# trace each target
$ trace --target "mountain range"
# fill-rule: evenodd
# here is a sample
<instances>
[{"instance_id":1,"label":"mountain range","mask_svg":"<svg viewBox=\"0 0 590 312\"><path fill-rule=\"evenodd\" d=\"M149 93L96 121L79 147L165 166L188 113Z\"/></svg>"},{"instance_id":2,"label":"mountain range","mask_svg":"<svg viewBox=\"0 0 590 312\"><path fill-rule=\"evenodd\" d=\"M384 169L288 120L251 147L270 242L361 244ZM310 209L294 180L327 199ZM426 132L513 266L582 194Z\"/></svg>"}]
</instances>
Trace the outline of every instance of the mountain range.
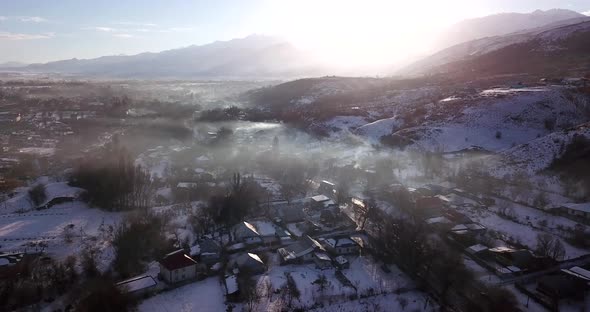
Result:
<instances>
[{"instance_id":1,"label":"mountain range","mask_svg":"<svg viewBox=\"0 0 590 312\"><path fill-rule=\"evenodd\" d=\"M259 35L253 35L244 38L215 42L203 45L196 45L154 53L143 53L135 55L104 56L92 59L72 59L25 66L12 64L0 64L0 69L7 70L114 78L164 79L169 78L192 79L286 79L339 74L343 74L342 68L329 67L318 61L309 53L298 49L284 39ZM454 25L441 35L438 45L442 50L395 73L415 75L476 70L482 72L492 68L491 73L502 73L509 69L527 71L532 67L538 68L539 64L565 53L569 58L559 58L573 61L584 60L585 46L590 46L588 37L580 34L585 33L590 17L568 10L555 9L524 14L518 13L504 13L463 21ZM567 27L576 28L577 39L570 40L566 43L558 36L557 40L542 40L540 36L547 32L560 29L567 31ZM525 62L513 62L517 58L526 57L525 53L533 53L535 57L527 58ZM547 49L546 44L554 45L554 49Z\"/></svg>"},{"instance_id":2,"label":"mountain range","mask_svg":"<svg viewBox=\"0 0 590 312\"><path fill-rule=\"evenodd\" d=\"M244 38L227 41L219 41L204 45L197 45L155 53L144 53L127 56L106 56L93 59L74 59L38 64L31 64L25 68L29 71L125 78L201 78L234 79L279 78L307 75L317 75L321 66L317 64L313 64L309 55L297 49L288 42L275 37L253 35Z\"/></svg>"},{"instance_id":3,"label":"mountain range","mask_svg":"<svg viewBox=\"0 0 590 312\"><path fill-rule=\"evenodd\" d=\"M467 19L459 22L453 25L443 32L438 38L436 46L440 50L454 45L473 40L488 37L499 36L509 34L523 30L532 29L548 25L561 21L577 18L583 18L586 16L574 11L562 9L553 9L544 11L539 10L529 13L501 13L478 18Z\"/></svg>"}]
</instances>

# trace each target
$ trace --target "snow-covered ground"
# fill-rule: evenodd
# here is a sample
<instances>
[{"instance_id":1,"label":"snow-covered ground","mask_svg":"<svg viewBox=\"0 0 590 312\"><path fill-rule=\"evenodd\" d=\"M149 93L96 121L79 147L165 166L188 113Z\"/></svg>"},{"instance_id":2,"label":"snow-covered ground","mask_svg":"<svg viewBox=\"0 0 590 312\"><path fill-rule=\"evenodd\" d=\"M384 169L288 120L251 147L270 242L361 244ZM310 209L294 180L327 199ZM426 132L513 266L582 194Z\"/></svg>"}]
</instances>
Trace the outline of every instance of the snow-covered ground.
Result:
<instances>
[{"instance_id":1,"label":"snow-covered ground","mask_svg":"<svg viewBox=\"0 0 590 312\"><path fill-rule=\"evenodd\" d=\"M383 136L388 135L398 130L403 123L403 122L396 117L392 117L390 118L380 119L376 121L366 124L358 128L355 132L359 135L372 139L376 142Z\"/></svg>"},{"instance_id":2,"label":"snow-covered ground","mask_svg":"<svg viewBox=\"0 0 590 312\"><path fill-rule=\"evenodd\" d=\"M106 212L98 209L90 208L85 204L80 202L71 202L57 205L42 211L19 214L8 214L0 215L0 251L21 251L32 252L43 251L48 255L58 260L62 260L71 255L78 256L84 250L90 248L96 252L95 257L99 269L106 270L114 258L114 250L110 243L109 228L115 228L124 214L118 213Z\"/></svg>"},{"instance_id":3,"label":"snow-covered ground","mask_svg":"<svg viewBox=\"0 0 590 312\"><path fill-rule=\"evenodd\" d=\"M300 298L293 300L293 307L299 307L312 311L357 311L364 307L370 307L369 311L391 311L390 307L397 304L398 307L407 302L407 307L423 307L428 299L427 295L415 289L414 283L403 273L393 265L390 266L391 272L386 274L370 256L349 256L350 267L342 271L353 287L345 285L337 278L335 269L320 270L313 264L279 266L276 253L269 256L269 271L257 277L260 290L270 283L272 291L279 289L287 283L286 273L290 274L300 292ZM263 292L263 296L256 305L256 311L279 311L285 304L277 293L268 298ZM314 282L322 275L326 277L327 285L322 291ZM354 299L354 295L369 296L364 299ZM434 306L430 303L426 311L432 311ZM389 305L384 303L390 301Z\"/></svg>"},{"instance_id":4,"label":"snow-covered ground","mask_svg":"<svg viewBox=\"0 0 590 312\"><path fill-rule=\"evenodd\" d=\"M581 106L576 97L566 96L567 89L559 87L539 87L537 88L503 89L492 89L482 91L477 99L465 102L464 106L454 113L444 106L439 108L444 116L449 117L430 122L426 122L419 126L400 130L397 134L411 138L418 148L426 150L456 151L475 146L491 151L498 151L531 141L539 137L549 134L551 130L546 125L546 120L554 121L556 130L565 125L578 124L585 121Z\"/></svg>"},{"instance_id":5,"label":"snow-covered ground","mask_svg":"<svg viewBox=\"0 0 590 312\"><path fill-rule=\"evenodd\" d=\"M211 312L226 311L225 299L224 295L223 286L218 277L211 277L201 281L193 283L168 291L159 294L141 302L138 307L138 311L145 312Z\"/></svg>"},{"instance_id":6,"label":"snow-covered ground","mask_svg":"<svg viewBox=\"0 0 590 312\"><path fill-rule=\"evenodd\" d=\"M505 235L508 238L512 238L532 250L535 249L537 242L537 235L544 233L548 233L561 240L565 248L565 259L576 258L583 255L589 254L590 250L581 249L571 245L567 242L562 237L555 234L558 225L564 226L571 226L576 223L565 218L548 215L542 211L514 204L516 206L509 211L513 211L518 222L500 217L497 213L499 208L494 206L489 209L474 208L467 206L456 208L467 216L472 220L486 226L489 230L493 230ZM548 225L546 229L542 229L538 227L538 222L542 220L547 220Z\"/></svg>"},{"instance_id":7,"label":"snow-covered ground","mask_svg":"<svg viewBox=\"0 0 590 312\"><path fill-rule=\"evenodd\" d=\"M521 172L527 174L535 174L549 167L553 160L560 157L565 150L564 147L568 145L575 136L581 136L590 139L590 124L587 124L570 131L558 131L531 141L525 144L514 147L500 153L493 163L492 173L498 177L517 172Z\"/></svg>"}]
</instances>

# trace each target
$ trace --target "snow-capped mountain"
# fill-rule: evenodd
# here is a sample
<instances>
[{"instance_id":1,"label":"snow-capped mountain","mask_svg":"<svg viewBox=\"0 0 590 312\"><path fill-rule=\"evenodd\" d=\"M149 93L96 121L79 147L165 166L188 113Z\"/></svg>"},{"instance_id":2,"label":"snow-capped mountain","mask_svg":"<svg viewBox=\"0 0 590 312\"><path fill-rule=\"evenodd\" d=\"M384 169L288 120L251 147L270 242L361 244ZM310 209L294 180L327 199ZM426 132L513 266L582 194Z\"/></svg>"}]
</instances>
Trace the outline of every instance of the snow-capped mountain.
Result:
<instances>
[{"instance_id":1,"label":"snow-capped mountain","mask_svg":"<svg viewBox=\"0 0 590 312\"><path fill-rule=\"evenodd\" d=\"M258 35L254 35L245 38L221 41L199 46L192 46L155 53L145 53L127 56L106 56L93 59L74 59L31 65L25 68L32 71L128 78L171 78L240 79L251 78L255 79L278 78L317 75L321 73L317 64L314 64L309 55L297 49L287 42L278 38Z\"/></svg>"},{"instance_id":2,"label":"snow-capped mountain","mask_svg":"<svg viewBox=\"0 0 590 312\"><path fill-rule=\"evenodd\" d=\"M457 44L487 37L499 36L521 31L540 27L552 24L556 22L577 18L585 18L583 14L574 11L562 9L553 9L545 11L539 10L529 13L504 13L469 19L464 20L453 25L440 35L436 45L440 50Z\"/></svg>"},{"instance_id":3,"label":"snow-capped mountain","mask_svg":"<svg viewBox=\"0 0 590 312\"><path fill-rule=\"evenodd\" d=\"M576 67L588 65L587 54L590 48L590 17L583 17L562 21L534 29L505 35L474 40L453 46L415 63L400 71L406 74L466 73L472 72L478 74L484 71L488 74L518 72L530 72L549 71L548 65L562 66L565 61L577 63Z\"/></svg>"}]
</instances>

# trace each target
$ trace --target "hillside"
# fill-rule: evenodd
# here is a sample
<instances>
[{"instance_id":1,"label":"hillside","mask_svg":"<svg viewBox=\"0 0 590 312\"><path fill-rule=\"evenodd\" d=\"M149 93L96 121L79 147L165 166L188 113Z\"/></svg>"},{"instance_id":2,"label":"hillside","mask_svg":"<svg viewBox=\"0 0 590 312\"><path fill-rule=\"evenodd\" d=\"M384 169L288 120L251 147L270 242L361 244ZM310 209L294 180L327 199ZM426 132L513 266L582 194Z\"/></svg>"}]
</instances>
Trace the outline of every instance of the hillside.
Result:
<instances>
[{"instance_id":1,"label":"hillside","mask_svg":"<svg viewBox=\"0 0 590 312\"><path fill-rule=\"evenodd\" d=\"M412 146L425 150L448 152L460 151L466 149L481 149L489 151L498 151L531 141L538 137L544 136L557 129L561 129L585 122L590 119L588 108L588 99L583 97L571 94L568 89L557 87L537 87L533 88L507 89L495 89L485 90L468 100L456 99L449 101L441 101L430 110L424 122L417 126L405 128L393 133L394 136L402 138Z\"/></svg>"},{"instance_id":2,"label":"hillside","mask_svg":"<svg viewBox=\"0 0 590 312\"><path fill-rule=\"evenodd\" d=\"M517 146L566 128L590 121L590 100L587 95L564 85L549 86L475 87L466 88L463 83L443 85L427 84L416 86L408 81L388 79L356 78L340 78L334 77L299 80L256 91L251 94L251 101L256 107L268 109L279 119L296 124L308 131L327 136L353 135L375 144L383 143L390 146L444 152L453 152L469 149L474 149L497 152Z\"/></svg>"},{"instance_id":3,"label":"hillside","mask_svg":"<svg viewBox=\"0 0 590 312\"><path fill-rule=\"evenodd\" d=\"M402 70L406 74L434 74L441 73L472 78L483 75L514 73L554 73L557 68L563 72L563 68L578 68L587 69L589 65L588 52L590 48L590 17L582 17L563 21L527 31L471 41L448 48L422 60Z\"/></svg>"},{"instance_id":4,"label":"hillside","mask_svg":"<svg viewBox=\"0 0 590 312\"><path fill-rule=\"evenodd\" d=\"M545 11L539 10L529 13L502 13L478 18L466 19L451 26L440 35L436 46L440 49L443 49L461 43L487 37L500 36L526 30L540 27L562 21L571 19L584 17L584 15L574 11L561 9L554 9Z\"/></svg>"},{"instance_id":5,"label":"hillside","mask_svg":"<svg viewBox=\"0 0 590 312\"><path fill-rule=\"evenodd\" d=\"M498 176L500 177L507 173L518 172L522 172L530 175L539 173L550 168L554 161L562 157L566 151L569 144L577 137L584 137L590 141L590 124L586 123L575 127L560 131L555 132L529 142L509 149L500 153L494 172Z\"/></svg>"},{"instance_id":6,"label":"hillside","mask_svg":"<svg viewBox=\"0 0 590 312\"><path fill-rule=\"evenodd\" d=\"M228 41L220 41L209 44L197 46L192 46L155 53L145 53L127 56L106 56L93 59L75 59L59 61L42 64L34 64L27 66L25 70L33 72L51 72L67 74L127 78L191 78L214 79L253 79L280 78L316 75L321 73L321 68L312 62L310 57L283 40L276 38L256 35Z\"/></svg>"}]
</instances>

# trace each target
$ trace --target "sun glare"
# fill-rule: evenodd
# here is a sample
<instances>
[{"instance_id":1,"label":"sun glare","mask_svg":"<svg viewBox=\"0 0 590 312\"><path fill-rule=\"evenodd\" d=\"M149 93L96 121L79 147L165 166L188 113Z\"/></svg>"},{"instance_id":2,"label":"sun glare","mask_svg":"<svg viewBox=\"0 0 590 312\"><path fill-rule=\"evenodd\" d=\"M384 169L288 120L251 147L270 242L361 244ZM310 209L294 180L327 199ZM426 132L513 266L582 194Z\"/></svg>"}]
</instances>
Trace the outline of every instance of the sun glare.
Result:
<instances>
[{"instance_id":1,"label":"sun glare","mask_svg":"<svg viewBox=\"0 0 590 312\"><path fill-rule=\"evenodd\" d=\"M284 35L298 47L315 53L321 61L340 66L350 67L392 64L405 59L428 53L434 36L439 31L461 17L476 14L480 9L465 1L382 1L378 0L362 2L328 0L324 1L301 0L303 1L273 1L268 3L261 19L268 19L277 33Z\"/></svg>"}]
</instances>

